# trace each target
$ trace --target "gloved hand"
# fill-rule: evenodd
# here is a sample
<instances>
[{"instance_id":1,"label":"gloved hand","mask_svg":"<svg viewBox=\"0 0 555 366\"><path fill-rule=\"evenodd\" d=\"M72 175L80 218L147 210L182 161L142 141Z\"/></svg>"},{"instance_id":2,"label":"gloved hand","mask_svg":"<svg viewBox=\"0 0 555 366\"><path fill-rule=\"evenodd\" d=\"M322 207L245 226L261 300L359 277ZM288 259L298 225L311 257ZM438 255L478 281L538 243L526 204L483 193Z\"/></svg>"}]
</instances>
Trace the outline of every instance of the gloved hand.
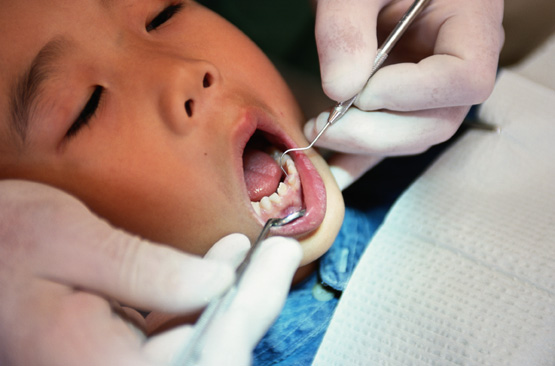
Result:
<instances>
[{"instance_id":1,"label":"gloved hand","mask_svg":"<svg viewBox=\"0 0 555 366\"><path fill-rule=\"evenodd\" d=\"M458 128L470 106L484 101L492 91L495 79L499 54L504 40L502 24L503 0L431 0L397 44L384 65L371 79L355 103L357 108L353 108L338 122L329 128L316 145L356 156L341 156L331 163L351 173L352 178L372 166L384 156L401 155L418 153L451 137ZM378 46L377 37L384 40L414 0L349 0L343 1L317 0L316 37L319 55L323 89L330 98L336 101L343 101L361 91L370 74ZM304 129L310 141L327 121L327 111L309 122Z\"/></svg>"},{"instance_id":2,"label":"gloved hand","mask_svg":"<svg viewBox=\"0 0 555 366\"><path fill-rule=\"evenodd\" d=\"M118 304L157 311L179 313L197 310L229 286L234 277L234 266L248 250L249 245L247 237L236 234L224 238L213 247L204 260L164 246L153 244L115 229L95 216L81 203L67 194L43 185L20 181L0 181L0 325L0 364L6 366L27 365L165 365L186 343L192 326L185 326L148 338L140 331L144 324L143 319L136 311ZM206 343L207 355L198 365L248 364L251 352L281 308L292 277L300 261L301 253L298 243L291 239L273 238L265 241L245 278L233 305L212 330Z\"/></svg>"}]
</instances>

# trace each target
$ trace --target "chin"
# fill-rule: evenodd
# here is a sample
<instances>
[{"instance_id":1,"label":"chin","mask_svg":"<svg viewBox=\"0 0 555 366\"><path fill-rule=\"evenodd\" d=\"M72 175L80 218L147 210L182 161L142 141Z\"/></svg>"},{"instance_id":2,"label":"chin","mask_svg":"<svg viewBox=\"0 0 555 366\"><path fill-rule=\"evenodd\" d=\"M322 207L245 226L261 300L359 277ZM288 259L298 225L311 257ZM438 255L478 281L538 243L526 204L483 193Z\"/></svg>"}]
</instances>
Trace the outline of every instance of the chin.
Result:
<instances>
[{"instance_id":1,"label":"chin","mask_svg":"<svg viewBox=\"0 0 555 366\"><path fill-rule=\"evenodd\" d=\"M324 254L330 247L333 243L342 225L345 211L345 207L342 194L326 162L320 155L312 150L308 155L321 176L323 180L327 194L326 197L326 211L322 222L317 229L304 237L298 238L303 249L303 258L301 264L303 266L316 260Z\"/></svg>"}]
</instances>

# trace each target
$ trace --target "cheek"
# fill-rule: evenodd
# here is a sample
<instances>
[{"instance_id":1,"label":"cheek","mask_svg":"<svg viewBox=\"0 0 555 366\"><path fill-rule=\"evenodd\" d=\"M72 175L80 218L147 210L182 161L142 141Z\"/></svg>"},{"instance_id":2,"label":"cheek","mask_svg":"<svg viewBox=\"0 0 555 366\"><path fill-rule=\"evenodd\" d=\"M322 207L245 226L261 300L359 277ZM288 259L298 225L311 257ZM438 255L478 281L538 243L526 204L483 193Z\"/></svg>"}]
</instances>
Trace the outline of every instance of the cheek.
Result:
<instances>
[{"instance_id":1,"label":"cheek","mask_svg":"<svg viewBox=\"0 0 555 366\"><path fill-rule=\"evenodd\" d=\"M116 164L111 165L112 174L105 174L103 179L96 179L94 183L88 185L89 189L81 194L97 213L106 218L115 225L153 241L164 243L193 253L202 255L221 237L230 233L239 231L243 232L251 230L248 213L244 209L243 194L228 168L229 164L221 164L213 154L203 152L195 156L190 154L185 157L174 152L173 156L159 161L154 165L149 162L146 166L137 165L133 166L131 162L123 166ZM96 176L91 172L87 172L87 176ZM98 197L98 190L103 192Z\"/></svg>"},{"instance_id":2,"label":"cheek","mask_svg":"<svg viewBox=\"0 0 555 366\"><path fill-rule=\"evenodd\" d=\"M167 244L197 253L202 253L205 249L201 238L202 230L206 230L207 218L214 215L215 208L206 202L213 202L213 197L218 197L218 191L216 187L217 177L212 177L202 184L198 184L193 176L185 174L181 171L170 171L154 169L147 174L128 170L123 174L116 176L112 174L101 179L87 180L87 189L75 188L76 195L83 199L91 208L95 212L108 220L114 225L145 238L154 241Z\"/></svg>"},{"instance_id":3,"label":"cheek","mask_svg":"<svg viewBox=\"0 0 555 366\"><path fill-rule=\"evenodd\" d=\"M272 63L257 49L251 49L250 53L246 51L241 54L249 56L235 60L235 64L242 67L238 70L233 73L241 78L236 82L244 84L246 90L250 90L254 93L256 97L275 109L275 112L278 117L291 117L293 113L297 113L297 103L286 83Z\"/></svg>"}]
</instances>

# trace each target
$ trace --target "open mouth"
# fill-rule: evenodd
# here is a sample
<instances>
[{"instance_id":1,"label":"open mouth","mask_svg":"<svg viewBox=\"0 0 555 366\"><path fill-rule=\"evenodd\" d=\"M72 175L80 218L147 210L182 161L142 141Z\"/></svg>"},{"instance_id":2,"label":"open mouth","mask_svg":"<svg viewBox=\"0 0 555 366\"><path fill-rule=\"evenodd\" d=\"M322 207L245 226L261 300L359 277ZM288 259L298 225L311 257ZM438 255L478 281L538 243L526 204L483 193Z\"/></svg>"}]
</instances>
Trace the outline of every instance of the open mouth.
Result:
<instances>
[{"instance_id":1,"label":"open mouth","mask_svg":"<svg viewBox=\"0 0 555 366\"><path fill-rule=\"evenodd\" d=\"M325 190L323 181L310 161L304 153L294 152L292 156L284 156L284 169L288 174L284 174L279 164L281 153L289 147L276 136L260 130L256 130L247 143L243 153L243 171L248 194L254 214L262 225L268 218L280 218L302 209L307 209L304 217L290 224L277 229L281 235L300 235L312 231L318 227L322 221L325 213Z\"/></svg>"},{"instance_id":2,"label":"open mouth","mask_svg":"<svg viewBox=\"0 0 555 366\"><path fill-rule=\"evenodd\" d=\"M261 132L257 131L249 141L243 155L243 165L245 181L251 204L255 212L263 221L275 217L283 217L293 212L301 210L303 206L302 192L300 178L294 162L289 156L285 156L284 163L285 175L278 164L282 152L267 140Z\"/></svg>"}]
</instances>

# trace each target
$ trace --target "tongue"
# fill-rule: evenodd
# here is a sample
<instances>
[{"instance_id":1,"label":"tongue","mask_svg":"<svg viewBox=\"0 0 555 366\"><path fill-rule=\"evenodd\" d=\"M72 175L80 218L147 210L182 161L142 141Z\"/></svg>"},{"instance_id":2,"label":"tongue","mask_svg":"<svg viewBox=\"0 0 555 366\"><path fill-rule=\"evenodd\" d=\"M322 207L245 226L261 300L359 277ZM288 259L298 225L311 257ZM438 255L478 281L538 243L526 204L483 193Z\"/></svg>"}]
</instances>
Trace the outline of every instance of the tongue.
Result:
<instances>
[{"instance_id":1,"label":"tongue","mask_svg":"<svg viewBox=\"0 0 555 366\"><path fill-rule=\"evenodd\" d=\"M279 166L270 155L262 151L250 148L247 148L244 153L243 158L244 175L249 197L251 201L259 201L265 196L269 196L276 191L281 179L282 172Z\"/></svg>"}]
</instances>

